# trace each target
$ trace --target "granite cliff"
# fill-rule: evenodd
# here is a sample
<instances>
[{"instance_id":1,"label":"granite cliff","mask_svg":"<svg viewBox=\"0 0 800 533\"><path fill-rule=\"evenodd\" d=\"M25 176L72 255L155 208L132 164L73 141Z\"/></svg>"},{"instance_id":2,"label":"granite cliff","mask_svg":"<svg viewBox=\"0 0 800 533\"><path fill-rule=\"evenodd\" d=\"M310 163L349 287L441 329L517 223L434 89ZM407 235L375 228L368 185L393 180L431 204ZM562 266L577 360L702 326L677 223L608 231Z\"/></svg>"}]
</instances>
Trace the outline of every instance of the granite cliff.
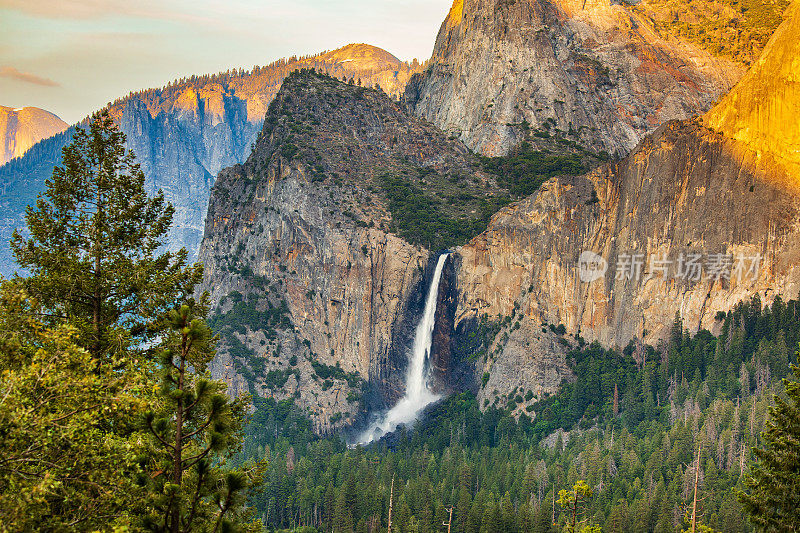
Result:
<instances>
[{"instance_id":1,"label":"granite cliff","mask_svg":"<svg viewBox=\"0 0 800 533\"><path fill-rule=\"evenodd\" d=\"M800 5L795 1L785 12L786 23L779 27L765 49L763 54L737 86L728 94L704 117L704 123L709 127L741 143L766 164L775 164L784 168L793 179L787 186L793 189L800 189L800 41L795 33L800 29Z\"/></svg>"},{"instance_id":2,"label":"granite cliff","mask_svg":"<svg viewBox=\"0 0 800 533\"><path fill-rule=\"evenodd\" d=\"M649 14L626 3L606 0L456 0L440 30L431 59L424 73L414 77L406 89L406 99L416 113L462 139L470 148L487 155L503 154L522 140L528 127L545 132L552 128L568 133L576 142L597 152L625 155L648 133L670 119L685 119L704 112L739 79L745 70L739 62L716 56L685 38L656 32Z\"/></svg>"},{"instance_id":3,"label":"granite cliff","mask_svg":"<svg viewBox=\"0 0 800 533\"><path fill-rule=\"evenodd\" d=\"M225 342L212 371L241 390L248 389L257 396L292 398L305 408L321 432L357 421L365 409L392 403L401 394L406 352L436 251L469 236L452 228L485 225L485 216L502 205L507 177L488 174L460 142L407 113L383 94L308 72L291 77L273 104L249 161L222 172L212 194L201 257ZM787 187L794 175L724 128L709 129L706 118L671 121L655 129L656 119L636 135L652 130L628 156L580 176L559 176L545 182L538 192L497 212L480 235L456 249L443 270L431 357L437 391L477 390L481 405L513 405L519 413L572 377L566 353L587 340L621 348L633 340L636 357L643 342L659 343L678 314L690 330L717 327L717 314L756 294L766 303L779 294L791 298L800 290L799 198ZM773 89L786 97L780 106L766 105L748 130L752 138L763 138L775 115L795 105L790 76L777 74ZM796 23L792 16L767 46L763 58L794 45L785 41ZM605 262L607 269L587 280L587 250L595 267ZM750 109L746 95L724 109ZM464 20L463 8L457 3L447 20ZM732 95L757 75L758 64ZM533 142L535 129L519 134ZM772 144L774 153L787 153L785 147ZM722 91L731 80L713 86Z\"/></svg>"},{"instance_id":4,"label":"granite cliff","mask_svg":"<svg viewBox=\"0 0 800 533\"><path fill-rule=\"evenodd\" d=\"M670 122L649 136L627 157L583 176L550 180L535 194L495 214L486 232L458 250L456 324L486 316L517 317L507 335L495 337L483 369L489 376L481 394L486 399L509 394L528 379L521 377L552 357L553 347L534 342L530 332L552 330L564 333L559 344L569 346L583 339L621 348L633 340L638 347L643 341L658 344L678 314L690 331L718 326L718 314L755 295L768 304L777 294L788 300L800 291L800 202L797 187L794 110L798 104L796 61L783 62L797 57L796 33L800 28L798 2L794 2L786 19L749 75L718 106L702 119ZM716 132L703 124L714 124Z\"/></svg>"},{"instance_id":5,"label":"granite cliff","mask_svg":"<svg viewBox=\"0 0 800 533\"><path fill-rule=\"evenodd\" d=\"M15 109L10 107L0 106L0 166L15 158L21 157L32 146L41 140L51 137L67 129L68 125L53 113L34 107L27 107Z\"/></svg>"},{"instance_id":6,"label":"granite cliff","mask_svg":"<svg viewBox=\"0 0 800 533\"><path fill-rule=\"evenodd\" d=\"M306 71L289 76L269 109L264 127L247 162L222 171L212 189L200 258L206 267L204 287L210 291L217 318L214 323L224 338L211 372L232 384L232 392L249 389L256 397L294 398L307 412L321 433L354 421L363 410L362 401L374 407L402 396L406 352L424 299L426 282L437 259L426 247L411 243L390 232L394 222L391 197L398 179L417 188L414 193L431 200L434 189L443 194L452 189L475 194L494 183L492 177L482 173L474 157L459 141L449 139L431 125L417 119L381 91L346 84L323 74ZM430 203L432 212L438 213L438 204Z\"/></svg>"},{"instance_id":7,"label":"granite cliff","mask_svg":"<svg viewBox=\"0 0 800 533\"><path fill-rule=\"evenodd\" d=\"M169 248L186 247L193 259L196 255L202 236L205 212L211 187L219 170L245 160L262 125L267 107L278 91L285 76L298 68L317 68L340 78L348 77L370 87L377 83L391 94L399 95L411 74L421 65L404 63L384 50L364 44L353 44L340 49L312 56L286 59L247 71L236 69L210 76L195 76L170 83L166 87L133 93L110 104L107 109L128 138L128 147L134 151L148 179L147 186L152 191L161 189L176 209L175 224L169 239ZM0 209L4 214L0 219L0 273L7 275L13 270L13 263L6 243L14 229L24 226L24 208L33 202L60 159L62 147L71 140L72 129L35 145L25 156L0 167Z\"/></svg>"}]
</instances>

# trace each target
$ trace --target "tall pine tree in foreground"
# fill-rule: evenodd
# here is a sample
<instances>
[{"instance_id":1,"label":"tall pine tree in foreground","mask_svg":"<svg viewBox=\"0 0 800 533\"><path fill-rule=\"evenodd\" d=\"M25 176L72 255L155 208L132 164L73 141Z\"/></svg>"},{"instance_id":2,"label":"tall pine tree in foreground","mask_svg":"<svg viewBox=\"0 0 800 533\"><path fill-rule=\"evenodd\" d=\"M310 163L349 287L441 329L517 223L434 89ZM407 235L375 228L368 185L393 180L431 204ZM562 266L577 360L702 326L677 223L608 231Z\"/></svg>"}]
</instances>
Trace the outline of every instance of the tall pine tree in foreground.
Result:
<instances>
[{"instance_id":1,"label":"tall pine tree in foreground","mask_svg":"<svg viewBox=\"0 0 800 533\"><path fill-rule=\"evenodd\" d=\"M746 491L740 493L739 498L751 520L759 530L771 532L800 532L800 366L792 365L795 380L784 378L785 396L775 395L775 405L770 408L770 414L765 430L762 434L763 447L754 449L757 460L751 467L751 471L745 480Z\"/></svg>"},{"instance_id":2,"label":"tall pine tree in foreground","mask_svg":"<svg viewBox=\"0 0 800 533\"><path fill-rule=\"evenodd\" d=\"M204 301L197 303L191 300L177 309L170 311L161 354L161 384L158 390L163 403L160 409L146 413L146 424L151 436L152 447L142 464L144 473L139 480L155 498L152 510L144 519L144 527L157 532L225 531L258 530L260 525L245 525L249 515L244 506L248 488L260 482L260 464L247 469L228 469L224 463L239 448L245 404L242 399L231 401L224 393L224 385L204 375L208 364L214 355L212 332L203 320L207 310Z\"/></svg>"},{"instance_id":3,"label":"tall pine tree in foreground","mask_svg":"<svg viewBox=\"0 0 800 533\"><path fill-rule=\"evenodd\" d=\"M160 253L174 211L160 192L152 198L145 192L145 179L132 154L124 149L125 138L106 113L92 116L88 129L79 128L63 153L63 167L56 167L44 193L26 213L29 239L16 232L11 243L17 261L31 276L0 284L0 531L107 531L117 526L164 531L230 531L245 523L244 494L255 475L226 468L223 459L237 449L243 416L242 400L232 401L224 395L224 384L192 374L203 371L213 355L209 331L201 319L206 307L195 305L192 295L202 275L202 265L186 266L186 252Z\"/></svg>"}]
</instances>

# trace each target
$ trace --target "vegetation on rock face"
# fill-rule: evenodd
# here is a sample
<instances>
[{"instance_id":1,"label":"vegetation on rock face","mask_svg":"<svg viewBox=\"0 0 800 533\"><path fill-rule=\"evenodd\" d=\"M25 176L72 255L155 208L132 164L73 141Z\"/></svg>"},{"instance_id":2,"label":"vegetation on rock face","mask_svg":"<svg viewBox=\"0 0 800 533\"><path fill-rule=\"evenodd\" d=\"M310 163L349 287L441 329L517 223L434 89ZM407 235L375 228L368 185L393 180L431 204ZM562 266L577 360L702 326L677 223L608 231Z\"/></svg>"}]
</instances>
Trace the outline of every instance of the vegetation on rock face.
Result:
<instances>
[{"instance_id":1,"label":"vegetation on rock face","mask_svg":"<svg viewBox=\"0 0 800 533\"><path fill-rule=\"evenodd\" d=\"M496 157L481 157L485 169L498 176L498 185L507 191L512 197L517 198L528 196L536 192L546 180L558 176L583 174L598 163L610 159L607 154L595 155L580 149L571 141L559 137L555 141L564 141L568 144L559 151L555 151L546 149L538 150L533 147L530 142L526 141L506 156Z\"/></svg>"},{"instance_id":2,"label":"vegetation on rock face","mask_svg":"<svg viewBox=\"0 0 800 533\"><path fill-rule=\"evenodd\" d=\"M379 90L348 84L308 69L288 76L282 91L270 107L256 150L263 152L263 157L247 163L254 179L265 171L270 161L279 155L285 162L301 162L307 169L312 181L332 190L339 210L359 226L377 227L394 232L409 242L437 251L462 244L485 229L491 215L515 199L534 193L545 180L557 175L582 173L603 158L580 150L572 140L552 140L553 151L536 151L527 143L507 157L478 159L458 142L447 138L432 126L417 119Z\"/></svg>"},{"instance_id":3,"label":"vegetation on rock face","mask_svg":"<svg viewBox=\"0 0 800 533\"><path fill-rule=\"evenodd\" d=\"M388 200L388 207L392 216L390 230L412 243L419 244L436 251L452 247L466 242L486 229L490 216L501 207L511 202L507 196L486 195L485 190L471 191L468 186L454 188L452 193L445 192L448 187L431 185L432 180L445 180L442 176L420 178L415 180L408 176L399 177L387 175L382 178L382 185ZM465 180L462 178L456 178L457 183Z\"/></svg>"},{"instance_id":4,"label":"vegetation on rock face","mask_svg":"<svg viewBox=\"0 0 800 533\"><path fill-rule=\"evenodd\" d=\"M636 5L635 9L652 19L655 27L662 35L686 38L717 56L728 57L735 61L747 65L756 60L774 31L782 21L782 13L789 4L789 0L646 0Z\"/></svg>"},{"instance_id":5,"label":"vegetation on rock face","mask_svg":"<svg viewBox=\"0 0 800 533\"><path fill-rule=\"evenodd\" d=\"M32 275L0 284L0 531L55 531L123 529L169 531L232 529L245 524L242 494L256 477L228 468L224 458L237 448L242 406L221 394L224 384L195 376L213 355L209 342L210 333L202 320L203 305L193 299L194 286L202 275L202 266L185 266L186 252L158 254L174 212L160 194L149 198L144 189L144 178L132 154L123 149L125 140L106 113L93 116L88 130L77 129L72 143L64 149L63 167L56 168L43 196L26 214L30 238L16 234L12 243L16 258Z\"/></svg>"}]
</instances>

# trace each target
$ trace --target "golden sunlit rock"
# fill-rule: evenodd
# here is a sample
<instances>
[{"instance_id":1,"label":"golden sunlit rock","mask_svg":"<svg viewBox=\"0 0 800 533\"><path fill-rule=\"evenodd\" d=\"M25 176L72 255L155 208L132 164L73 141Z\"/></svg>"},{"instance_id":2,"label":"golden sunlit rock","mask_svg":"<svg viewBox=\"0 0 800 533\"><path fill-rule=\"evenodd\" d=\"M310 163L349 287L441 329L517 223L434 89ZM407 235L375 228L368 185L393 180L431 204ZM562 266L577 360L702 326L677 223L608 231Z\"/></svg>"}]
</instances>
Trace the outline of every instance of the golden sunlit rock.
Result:
<instances>
[{"instance_id":1,"label":"golden sunlit rock","mask_svg":"<svg viewBox=\"0 0 800 533\"><path fill-rule=\"evenodd\" d=\"M790 185L800 188L800 37L800 1L794 1L785 13L785 22L779 27L766 47L761 57L735 88L716 106L704 116L704 121L706 125L742 143L756 154L760 164L768 165L773 161L784 168L790 176Z\"/></svg>"},{"instance_id":2,"label":"golden sunlit rock","mask_svg":"<svg viewBox=\"0 0 800 533\"><path fill-rule=\"evenodd\" d=\"M0 106L0 165L4 164L13 158L22 156L32 146L39 141L64 131L69 126L57 116L47 111L33 107L27 107L15 109L10 107Z\"/></svg>"}]
</instances>

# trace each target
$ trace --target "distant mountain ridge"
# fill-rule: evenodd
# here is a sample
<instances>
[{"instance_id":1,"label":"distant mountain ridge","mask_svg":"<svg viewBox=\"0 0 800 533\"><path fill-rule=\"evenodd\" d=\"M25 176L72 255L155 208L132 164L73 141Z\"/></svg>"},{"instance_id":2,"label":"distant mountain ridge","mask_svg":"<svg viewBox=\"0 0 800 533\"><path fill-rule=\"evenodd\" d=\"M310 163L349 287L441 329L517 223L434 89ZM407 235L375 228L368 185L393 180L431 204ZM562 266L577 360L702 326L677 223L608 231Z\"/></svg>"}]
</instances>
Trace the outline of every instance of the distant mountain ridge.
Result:
<instances>
[{"instance_id":1,"label":"distant mountain ridge","mask_svg":"<svg viewBox=\"0 0 800 533\"><path fill-rule=\"evenodd\" d=\"M35 107L13 108L0 105L0 166L15 158L23 156L28 149L39 141L50 137L67 129L69 125L51 112Z\"/></svg>"},{"instance_id":2,"label":"distant mountain ridge","mask_svg":"<svg viewBox=\"0 0 800 533\"><path fill-rule=\"evenodd\" d=\"M353 78L355 82L371 86L378 84L389 94L399 95L412 74L422 67L419 63L405 63L386 51L366 44L351 44L340 49L306 57L293 57L247 71L236 69L214 75L196 76L175 81L164 87L135 92L110 104L106 107L128 138L128 147L134 151L148 179L147 186L150 191L161 189L176 208L174 226L169 239L170 249L186 247L193 259L199 247L210 189L218 172L224 168L244 161L250 153L250 148L262 126L267 107L279 89L285 76L296 69L314 68L340 78ZM60 159L62 147L70 141L72 133L70 129L63 133L36 145L24 156L0 167L0 274L9 275L13 270L13 262L7 244L13 230L24 226L24 208L33 202Z\"/></svg>"}]
</instances>

